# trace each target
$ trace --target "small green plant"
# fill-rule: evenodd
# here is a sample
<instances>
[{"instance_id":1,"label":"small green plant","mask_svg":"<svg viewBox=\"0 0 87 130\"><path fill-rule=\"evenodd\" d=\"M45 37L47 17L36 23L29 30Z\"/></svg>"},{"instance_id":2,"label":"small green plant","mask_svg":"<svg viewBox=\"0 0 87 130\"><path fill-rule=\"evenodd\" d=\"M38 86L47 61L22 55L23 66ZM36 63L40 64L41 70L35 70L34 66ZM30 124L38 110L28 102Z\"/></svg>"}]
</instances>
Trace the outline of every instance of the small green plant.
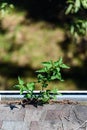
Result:
<instances>
[{"instance_id":1,"label":"small green plant","mask_svg":"<svg viewBox=\"0 0 87 130\"><path fill-rule=\"evenodd\" d=\"M26 92L25 97L26 98L31 101L33 100L42 101L40 102L44 103L48 102L51 99L55 99L55 94L58 94L57 89L49 90L47 89L48 85L49 82L55 80L65 81L62 78L61 73L61 69L69 69L69 67L63 63L62 58L60 58L60 59L54 62L52 61L44 62L42 63L43 67L42 69L36 71L37 75L37 81L35 82L24 83L24 82L19 76L18 79L18 85L15 86L20 89L20 94L23 94L24 90ZM34 94L34 91L37 84L40 84L41 88L40 93L37 95Z\"/></svg>"}]
</instances>

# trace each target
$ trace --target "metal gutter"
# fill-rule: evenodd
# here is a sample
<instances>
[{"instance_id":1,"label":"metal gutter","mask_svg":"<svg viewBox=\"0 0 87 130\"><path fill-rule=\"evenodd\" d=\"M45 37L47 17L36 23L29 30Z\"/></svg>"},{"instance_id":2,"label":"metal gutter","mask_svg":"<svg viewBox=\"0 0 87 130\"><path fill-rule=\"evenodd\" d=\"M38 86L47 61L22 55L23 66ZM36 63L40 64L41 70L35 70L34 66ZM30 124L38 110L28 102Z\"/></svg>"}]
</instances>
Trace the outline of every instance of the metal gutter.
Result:
<instances>
[{"instance_id":1,"label":"metal gutter","mask_svg":"<svg viewBox=\"0 0 87 130\"><path fill-rule=\"evenodd\" d=\"M87 91L59 91L57 92L63 94L61 95L56 95L58 100L63 100L61 99L65 100L70 99L70 100L81 101L87 101ZM0 91L0 101L3 100L14 100L21 99L25 96L23 95L27 92L25 92L21 95L20 96L20 91ZM34 91L34 94L39 94L40 91Z\"/></svg>"}]
</instances>

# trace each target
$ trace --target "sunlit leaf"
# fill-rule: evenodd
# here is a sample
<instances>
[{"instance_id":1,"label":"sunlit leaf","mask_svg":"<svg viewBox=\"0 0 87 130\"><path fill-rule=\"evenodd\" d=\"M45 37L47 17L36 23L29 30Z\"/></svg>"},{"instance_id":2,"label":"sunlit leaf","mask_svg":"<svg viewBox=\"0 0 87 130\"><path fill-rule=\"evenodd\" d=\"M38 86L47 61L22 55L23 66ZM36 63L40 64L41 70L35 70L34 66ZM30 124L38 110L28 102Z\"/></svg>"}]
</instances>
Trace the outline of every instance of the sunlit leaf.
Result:
<instances>
[{"instance_id":1,"label":"sunlit leaf","mask_svg":"<svg viewBox=\"0 0 87 130\"><path fill-rule=\"evenodd\" d=\"M25 98L30 99L31 98L31 94L27 93L25 96Z\"/></svg>"},{"instance_id":2,"label":"sunlit leaf","mask_svg":"<svg viewBox=\"0 0 87 130\"><path fill-rule=\"evenodd\" d=\"M70 67L64 64L62 64L61 67L65 69L69 69Z\"/></svg>"},{"instance_id":3,"label":"sunlit leaf","mask_svg":"<svg viewBox=\"0 0 87 130\"><path fill-rule=\"evenodd\" d=\"M73 7L73 5L71 3L66 10L65 15L66 13L66 15L70 13Z\"/></svg>"},{"instance_id":4,"label":"sunlit leaf","mask_svg":"<svg viewBox=\"0 0 87 130\"><path fill-rule=\"evenodd\" d=\"M62 57L58 60L58 64L61 65L63 62Z\"/></svg>"},{"instance_id":5,"label":"sunlit leaf","mask_svg":"<svg viewBox=\"0 0 87 130\"><path fill-rule=\"evenodd\" d=\"M23 85L24 83L24 81L19 77L18 76L18 81L20 85Z\"/></svg>"},{"instance_id":6,"label":"sunlit leaf","mask_svg":"<svg viewBox=\"0 0 87 130\"><path fill-rule=\"evenodd\" d=\"M29 82L31 83L27 83L27 88L29 91L33 91L35 88L35 83L33 82Z\"/></svg>"},{"instance_id":7,"label":"sunlit leaf","mask_svg":"<svg viewBox=\"0 0 87 130\"><path fill-rule=\"evenodd\" d=\"M78 11L80 7L80 0L76 0L75 5L75 13L78 12Z\"/></svg>"},{"instance_id":8,"label":"sunlit leaf","mask_svg":"<svg viewBox=\"0 0 87 130\"><path fill-rule=\"evenodd\" d=\"M83 8L87 9L87 0L81 0L81 1Z\"/></svg>"}]
</instances>

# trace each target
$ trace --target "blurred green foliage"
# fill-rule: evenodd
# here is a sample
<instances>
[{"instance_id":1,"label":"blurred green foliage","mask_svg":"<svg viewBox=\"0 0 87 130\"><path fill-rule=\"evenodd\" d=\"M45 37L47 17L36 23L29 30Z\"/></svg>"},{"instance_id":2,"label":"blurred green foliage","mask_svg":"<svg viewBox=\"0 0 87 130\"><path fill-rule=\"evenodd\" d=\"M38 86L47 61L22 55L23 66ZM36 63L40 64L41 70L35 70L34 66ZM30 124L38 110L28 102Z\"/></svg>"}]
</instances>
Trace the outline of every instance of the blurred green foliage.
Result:
<instances>
[{"instance_id":1,"label":"blurred green foliage","mask_svg":"<svg viewBox=\"0 0 87 130\"><path fill-rule=\"evenodd\" d=\"M1 2L0 5L0 16L2 19L5 15L6 14L11 12L14 8L13 4L9 4L5 2Z\"/></svg>"},{"instance_id":2,"label":"blurred green foliage","mask_svg":"<svg viewBox=\"0 0 87 130\"><path fill-rule=\"evenodd\" d=\"M77 37L77 35L82 35L80 36L85 35L86 35L87 31L87 18L83 18L85 17L83 15L79 16L80 12L84 12L87 8L87 0L67 0L68 7L67 8L65 13L66 15L71 14L73 14L71 29L70 28L71 32L71 35L72 33L73 37Z\"/></svg>"},{"instance_id":3,"label":"blurred green foliage","mask_svg":"<svg viewBox=\"0 0 87 130\"><path fill-rule=\"evenodd\" d=\"M40 62L50 60L55 60L62 56L64 60L64 62L70 66L72 68L68 71L63 71L62 74L63 74L65 79L66 79L66 83L59 83L55 81L54 84L50 83L50 88L52 88L52 86L59 88L59 90L67 90L86 89L87 83L86 77L87 67L86 69L87 61L87 40L86 36L87 28L87 16L86 18L87 10L87 4L86 0L51 0L52 1L46 0L32 0L28 1L22 0L13 1L9 0L4 0L0 2L1 13L0 11L0 89L12 89L13 84L18 81L17 80L18 75L22 76L26 81L30 80L35 79L35 75L34 71L39 68L41 68L40 63ZM36 87L39 89L39 86ZM1 3L4 2L4 4ZM14 9L13 7L14 4Z\"/></svg>"}]
</instances>

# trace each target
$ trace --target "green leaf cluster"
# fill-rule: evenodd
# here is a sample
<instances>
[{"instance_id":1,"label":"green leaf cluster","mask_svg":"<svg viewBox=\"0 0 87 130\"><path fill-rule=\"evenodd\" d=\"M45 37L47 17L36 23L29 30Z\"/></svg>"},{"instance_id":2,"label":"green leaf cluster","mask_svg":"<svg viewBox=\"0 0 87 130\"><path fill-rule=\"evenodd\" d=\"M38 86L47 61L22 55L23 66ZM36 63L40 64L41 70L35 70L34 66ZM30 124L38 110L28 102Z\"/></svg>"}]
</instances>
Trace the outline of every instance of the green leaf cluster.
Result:
<instances>
[{"instance_id":1,"label":"green leaf cluster","mask_svg":"<svg viewBox=\"0 0 87 130\"><path fill-rule=\"evenodd\" d=\"M87 31L87 19L85 18L83 18L77 14L80 14L77 12L79 12L83 11L87 9L87 0L67 0L66 2L68 6L67 7L66 11L65 12L66 15L73 15L72 20L71 26L70 27L70 31L74 38L75 36L75 39L78 35L82 36L86 35ZM78 15L78 17L76 16Z\"/></svg>"},{"instance_id":2,"label":"green leaf cluster","mask_svg":"<svg viewBox=\"0 0 87 130\"><path fill-rule=\"evenodd\" d=\"M70 30L71 34L75 36L77 36L79 33L79 35L83 35L84 36L87 32L87 20L76 20L76 22L75 23L71 25Z\"/></svg>"},{"instance_id":3,"label":"green leaf cluster","mask_svg":"<svg viewBox=\"0 0 87 130\"><path fill-rule=\"evenodd\" d=\"M23 80L19 77L18 78L18 85L15 85L16 88L20 89L20 94L22 95L24 91L28 93L25 94L25 97L29 99L34 97L33 92L35 89L35 83L34 82L30 82L25 84Z\"/></svg>"},{"instance_id":4,"label":"green leaf cluster","mask_svg":"<svg viewBox=\"0 0 87 130\"><path fill-rule=\"evenodd\" d=\"M2 17L6 16L4 15L12 11L14 8L13 4L9 4L5 2L2 2L0 5L0 13L1 17Z\"/></svg>"},{"instance_id":5,"label":"green leaf cluster","mask_svg":"<svg viewBox=\"0 0 87 130\"><path fill-rule=\"evenodd\" d=\"M80 0L67 0L68 8L66 10L65 14L73 13L77 13L79 10L81 5Z\"/></svg>"},{"instance_id":6,"label":"green leaf cluster","mask_svg":"<svg viewBox=\"0 0 87 130\"><path fill-rule=\"evenodd\" d=\"M69 67L68 66L64 64L62 58L60 58L60 59L54 62L52 61L44 62L42 63L43 67L43 68L35 72L39 73L38 74L37 79L38 77L38 82L42 83L42 91L43 89L43 88L47 87L48 83L49 82L53 80L57 80L55 79L62 81L63 81L61 74L61 69L65 69L63 68L68 69Z\"/></svg>"},{"instance_id":7,"label":"green leaf cluster","mask_svg":"<svg viewBox=\"0 0 87 130\"><path fill-rule=\"evenodd\" d=\"M73 13L71 14L76 13L82 8L87 9L87 0L67 0L67 2L65 2L69 5L68 6L65 13L66 14Z\"/></svg>"}]
</instances>

